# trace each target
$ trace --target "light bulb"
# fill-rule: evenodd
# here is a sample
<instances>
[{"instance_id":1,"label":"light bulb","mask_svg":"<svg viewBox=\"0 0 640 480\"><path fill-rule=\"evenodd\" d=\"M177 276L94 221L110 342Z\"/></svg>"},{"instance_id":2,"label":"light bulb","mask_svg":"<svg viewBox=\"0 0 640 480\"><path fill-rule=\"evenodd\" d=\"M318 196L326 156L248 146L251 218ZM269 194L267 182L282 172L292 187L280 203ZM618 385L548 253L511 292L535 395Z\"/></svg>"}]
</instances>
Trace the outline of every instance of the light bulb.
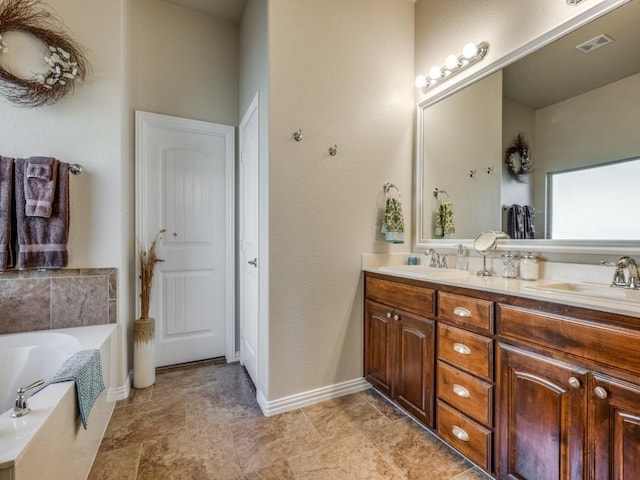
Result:
<instances>
[{"instance_id":1,"label":"light bulb","mask_svg":"<svg viewBox=\"0 0 640 480\"><path fill-rule=\"evenodd\" d=\"M445 60L445 66L448 70L452 70L460 66L458 59L455 55L451 54L451 55L447 56Z\"/></svg>"},{"instance_id":2,"label":"light bulb","mask_svg":"<svg viewBox=\"0 0 640 480\"><path fill-rule=\"evenodd\" d=\"M429 77L434 80L438 80L438 79L442 78L442 72L440 68L436 66L433 66L429 71Z\"/></svg>"},{"instance_id":3,"label":"light bulb","mask_svg":"<svg viewBox=\"0 0 640 480\"><path fill-rule=\"evenodd\" d=\"M472 59L477 53L478 52L477 47L475 44L470 42L466 44L463 48L462 55L463 53L464 58L468 59Z\"/></svg>"},{"instance_id":4,"label":"light bulb","mask_svg":"<svg viewBox=\"0 0 640 480\"><path fill-rule=\"evenodd\" d=\"M423 88L427 86L427 80L425 76L423 75L418 75L415 80L415 84L417 88Z\"/></svg>"}]
</instances>

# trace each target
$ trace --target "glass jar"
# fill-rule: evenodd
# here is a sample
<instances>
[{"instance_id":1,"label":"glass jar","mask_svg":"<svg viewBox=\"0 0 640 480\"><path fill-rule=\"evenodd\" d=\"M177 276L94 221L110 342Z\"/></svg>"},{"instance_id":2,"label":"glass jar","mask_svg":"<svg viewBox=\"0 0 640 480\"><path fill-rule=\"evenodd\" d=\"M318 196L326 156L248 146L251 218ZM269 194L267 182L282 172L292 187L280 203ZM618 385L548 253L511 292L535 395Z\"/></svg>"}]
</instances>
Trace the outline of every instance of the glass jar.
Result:
<instances>
[{"instance_id":1,"label":"glass jar","mask_svg":"<svg viewBox=\"0 0 640 480\"><path fill-rule=\"evenodd\" d=\"M522 257L520 261L520 278L523 280L537 280L539 275L538 259L532 253L528 253Z\"/></svg>"},{"instance_id":2,"label":"glass jar","mask_svg":"<svg viewBox=\"0 0 640 480\"><path fill-rule=\"evenodd\" d=\"M518 257L511 252L506 252L508 253L502 255L502 278L518 278L518 268L519 266L518 261Z\"/></svg>"}]
</instances>

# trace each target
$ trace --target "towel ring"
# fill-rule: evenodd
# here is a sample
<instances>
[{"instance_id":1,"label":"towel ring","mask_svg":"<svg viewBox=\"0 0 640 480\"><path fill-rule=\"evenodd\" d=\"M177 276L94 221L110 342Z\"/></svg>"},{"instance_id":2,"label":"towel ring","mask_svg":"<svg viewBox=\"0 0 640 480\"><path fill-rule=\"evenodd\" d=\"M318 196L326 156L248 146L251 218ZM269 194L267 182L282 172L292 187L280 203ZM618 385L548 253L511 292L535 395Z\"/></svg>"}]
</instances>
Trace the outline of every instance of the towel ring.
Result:
<instances>
[{"instance_id":1,"label":"towel ring","mask_svg":"<svg viewBox=\"0 0 640 480\"><path fill-rule=\"evenodd\" d=\"M393 184L389 182L386 182L383 186L383 190L386 197L389 198L391 189L395 189L399 199L401 196L401 194L399 189Z\"/></svg>"}]
</instances>

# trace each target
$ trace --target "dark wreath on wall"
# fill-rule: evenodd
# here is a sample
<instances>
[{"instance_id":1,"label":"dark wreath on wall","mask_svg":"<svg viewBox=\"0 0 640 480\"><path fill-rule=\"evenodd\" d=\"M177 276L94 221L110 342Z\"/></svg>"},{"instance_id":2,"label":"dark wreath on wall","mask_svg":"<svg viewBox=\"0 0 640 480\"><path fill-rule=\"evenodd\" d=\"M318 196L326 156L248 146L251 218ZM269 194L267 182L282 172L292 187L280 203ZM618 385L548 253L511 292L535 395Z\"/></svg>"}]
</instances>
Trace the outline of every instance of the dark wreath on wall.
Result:
<instances>
[{"instance_id":1,"label":"dark wreath on wall","mask_svg":"<svg viewBox=\"0 0 640 480\"><path fill-rule=\"evenodd\" d=\"M531 172L533 165L530 155L530 150L528 141L525 132L520 132L510 147L507 148L505 152L505 163L509 172L512 177L521 182L527 182L529 173Z\"/></svg>"},{"instance_id":2,"label":"dark wreath on wall","mask_svg":"<svg viewBox=\"0 0 640 480\"><path fill-rule=\"evenodd\" d=\"M14 104L27 107L35 107L54 104L73 91L76 83L82 81L88 73L89 65L82 52L82 48L71 39L63 30L62 22L45 3L39 0L0 0L0 56L10 48L3 39L3 35L9 32L19 32L31 35L43 43L44 69L31 78L20 78L3 66L0 66L0 94Z\"/></svg>"}]
</instances>

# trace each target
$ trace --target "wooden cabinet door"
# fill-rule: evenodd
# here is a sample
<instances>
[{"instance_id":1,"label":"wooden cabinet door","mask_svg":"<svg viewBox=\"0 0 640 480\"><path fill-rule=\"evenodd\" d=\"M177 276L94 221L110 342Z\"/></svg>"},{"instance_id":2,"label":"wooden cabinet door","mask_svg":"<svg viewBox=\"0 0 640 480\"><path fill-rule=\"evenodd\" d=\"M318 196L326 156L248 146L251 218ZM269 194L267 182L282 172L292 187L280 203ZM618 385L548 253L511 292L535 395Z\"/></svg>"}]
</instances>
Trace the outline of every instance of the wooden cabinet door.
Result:
<instances>
[{"instance_id":1,"label":"wooden cabinet door","mask_svg":"<svg viewBox=\"0 0 640 480\"><path fill-rule=\"evenodd\" d=\"M540 480L582 480L587 472L584 457L586 453L587 372L577 367L521 350L501 343L498 349L498 404L496 409L497 429L497 447L498 451L496 471L499 479Z\"/></svg>"},{"instance_id":2,"label":"wooden cabinet door","mask_svg":"<svg viewBox=\"0 0 640 480\"><path fill-rule=\"evenodd\" d=\"M394 383L394 397L399 405L429 427L433 427L434 396L435 340L435 321L403 311L397 310L394 315L397 320L396 334L397 338L396 343L397 353L395 357L396 365Z\"/></svg>"},{"instance_id":3,"label":"wooden cabinet door","mask_svg":"<svg viewBox=\"0 0 640 480\"><path fill-rule=\"evenodd\" d=\"M364 374L367 381L383 394L390 398L392 397L392 383L393 379L392 366L393 335L394 321L392 315L393 309L378 303L367 300L365 304L364 347L365 352L364 361Z\"/></svg>"},{"instance_id":4,"label":"wooden cabinet door","mask_svg":"<svg viewBox=\"0 0 640 480\"><path fill-rule=\"evenodd\" d=\"M631 480L640 479L640 387L602 375L594 374L590 387L590 426L591 474L590 478L598 480Z\"/></svg>"}]
</instances>

